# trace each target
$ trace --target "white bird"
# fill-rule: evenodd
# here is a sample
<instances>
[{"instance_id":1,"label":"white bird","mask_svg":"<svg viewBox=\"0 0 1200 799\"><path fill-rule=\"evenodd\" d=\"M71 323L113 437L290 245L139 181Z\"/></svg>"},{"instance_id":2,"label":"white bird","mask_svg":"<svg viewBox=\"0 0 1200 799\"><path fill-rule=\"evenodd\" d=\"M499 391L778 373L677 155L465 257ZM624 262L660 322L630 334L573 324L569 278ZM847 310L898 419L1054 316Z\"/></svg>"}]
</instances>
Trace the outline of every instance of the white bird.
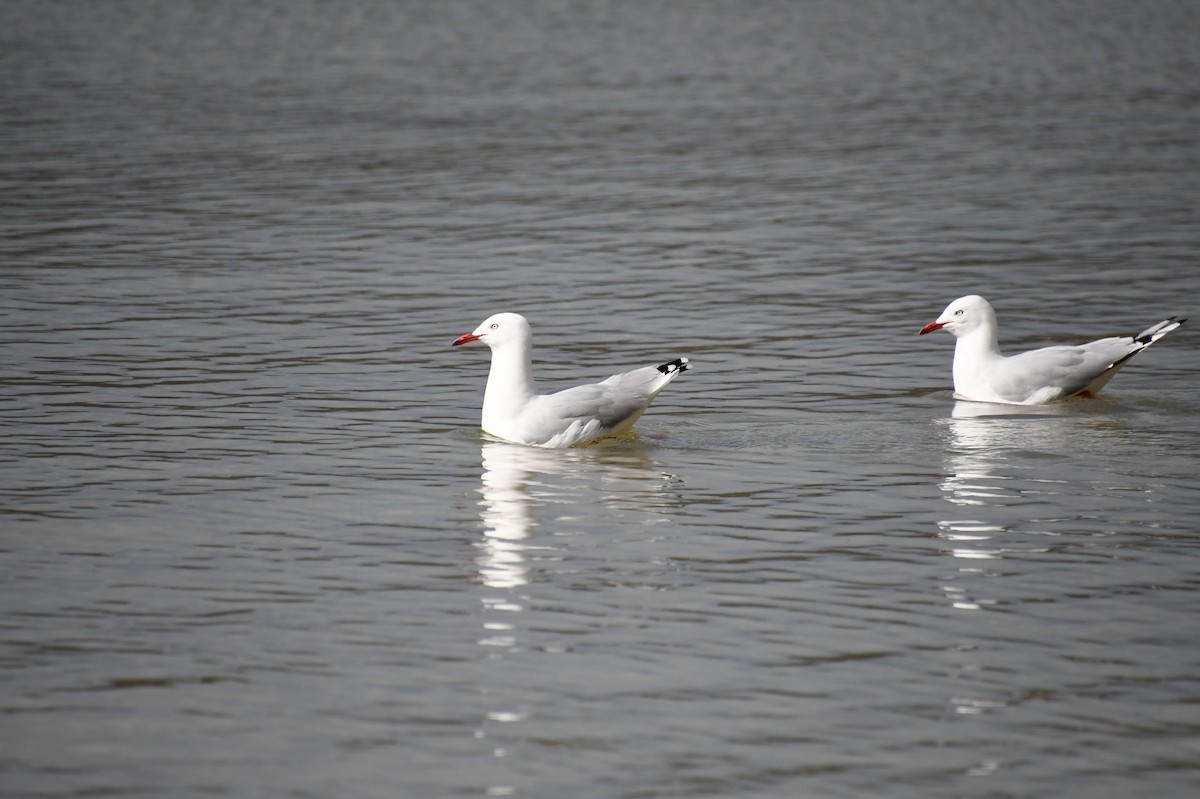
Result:
<instances>
[{"instance_id":1,"label":"white bird","mask_svg":"<svg viewBox=\"0 0 1200 799\"><path fill-rule=\"evenodd\" d=\"M996 315L991 304L982 297L970 294L953 301L934 322L927 324L919 331L920 335L944 329L957 338L952 368L955 396L961 399L996 403L1037 405L1064 398L1094 396L1131 357L1187 321L1175 316L1153 325L1137 335L1110 337L1075 346L1051 346L1008 357L1002 354L998 344Z\"/></svg>"},{"instance_id":2,"label":"white bird","mask_svg":"<svg viewBox=\"0 0 1200 799\"><path fill-rule=\"evenodd\" d=\"M560 448L589 443L627 431L649 406L664 387L690 366L686 356L663 364L614 375L599 383L584 385L549 394L538 394L532 374L531 330L527 320L517 313L498 313L488 318L472 332L458 337L451 346L480 341L489 346L493 354L482 409L482 429L493 436L512 442L551 448Z\"/></svg>"}]
</instances>

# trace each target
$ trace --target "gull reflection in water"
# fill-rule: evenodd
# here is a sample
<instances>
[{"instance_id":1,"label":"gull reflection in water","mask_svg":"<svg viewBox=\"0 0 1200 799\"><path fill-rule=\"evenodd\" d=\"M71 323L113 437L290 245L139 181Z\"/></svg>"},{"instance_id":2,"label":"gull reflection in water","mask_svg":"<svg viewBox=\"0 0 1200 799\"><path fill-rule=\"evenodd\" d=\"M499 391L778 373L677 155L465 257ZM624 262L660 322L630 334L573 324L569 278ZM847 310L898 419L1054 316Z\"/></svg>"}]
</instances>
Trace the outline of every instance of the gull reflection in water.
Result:
<instances>
[{"instance_id":1,"label":"gull reflection in water","mask_svg":"<svg viewBox=\"0 0 1200 799\"><path fill-rule=\"evenodd\" d=\"M956 402L950 418L945 476L939 484L946 500L963 514L939 522L939 537L951 543L950 555L963 561L958 570L962 576L987 575L987 562L1004 557L1006 548L994 539L1008 527L988 519L988 510L1023 502L1022 492L1013 481L1018 477L1008 465L1012 452L1040 448L1054 423L1047 419L1045 424L1028 416L1059 417L1063 412L1053 406L1024 406L961 401ZM954 607L963 610L976 610L995 601L975 598L963 585L951 584L942 587Z\"/></svg>"},{"instance_id":2,"label":"gull reflection in water","mask_svg":"<svg viewBox=\"0 0 1200 799\"><path fill-rule=\"evenodd\" d=\"M540 573L568 557L566 536L586 533L594 519L651 524L668 520L680 501L670 488L676 478L664 472L639 447L621 444L583 449L547 449L490 441L482 445L481 508L482 533L476 565L480 583L490 589L482 595L484 636L479 640L488 660L500 661L513 657L527 659L560 654L568 650L553 643L543 643L535 649L523 648L520 633L521 621ZM487 715L474 737L492 741L494 758L508 759L511 751L504 743L514 734L509 727L530 718L535 709L524 703L505 703L502 690L491 693L498 703ZM487 795L510 795L514 787L505 781L488 787Z\"/></svg>"},{"instance_id":3,"label":"gull reflection in water","mask_svg":"<svg viewBox=\"0 0 1200 799\"><path fill-rule=\"evenodd\" d=\"M481 516L484 528L484 538L481 545L482 554L477 562L481 583L494 588L516 588L529 582L528 556L534 547L527 543L538 523L533 498L550 494L542 482L542 474L556 469L556 451L498 442L483 444L481 453L482 471L480 492L483 496Z\"/></svg>"},{"instance_id":4,"label":"gull reflection in water","mask_svg":"<svg viewBox=\"0 0 1200 799\"><path fill-rule=\"evenodd\" d=\"M535 544L531 540L540 524L553 524L553 535L575 532L571 527L598 509L618 512L631 507L641 512L641 521L664 521L661 511L671 502L664 489L674 478L655 469L653 461L641 449L623 446L599 447L584 449L549 449L489 441L482 445L481 514L483 533L477 567L481 582L491 588L516 589L531 582L531 561L555 561L561 556L545 535Z\"/></svg>"}]
</instances>

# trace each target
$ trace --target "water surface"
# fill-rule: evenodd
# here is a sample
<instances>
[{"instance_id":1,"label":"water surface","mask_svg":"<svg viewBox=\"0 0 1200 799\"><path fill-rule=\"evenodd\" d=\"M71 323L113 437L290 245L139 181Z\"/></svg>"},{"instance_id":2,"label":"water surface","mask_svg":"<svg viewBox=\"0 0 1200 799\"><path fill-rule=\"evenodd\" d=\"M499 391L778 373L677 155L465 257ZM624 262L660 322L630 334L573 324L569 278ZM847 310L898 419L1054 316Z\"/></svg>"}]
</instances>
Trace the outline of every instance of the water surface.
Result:
<instances>
[{"instance_id":1,"label":"water surface","mask_svg":"<svg viewBox=\"0 0 1200 799\"><path fill-rule=\"evenodd\" d=\"M1008 349L1136 332L1168 315L1196 315L1200 14L1192 3L513 3L8 2L0 11L0 620L0 775L10 796L1039 797L1191 796L1200 777L1200 647L1196 646L1197 362L1190 324L1137 357L1097 400L1027 410L954 401L950 389L951 337L915 335L957 295L981 292L995 303ZM546 451L489 441L477 430L487 351L449 344L495 310L524 312L534 325L536 371L548 389L687 354L694 364L639 422L637 438L586 450Z\"/></svg>"}]
</instances>

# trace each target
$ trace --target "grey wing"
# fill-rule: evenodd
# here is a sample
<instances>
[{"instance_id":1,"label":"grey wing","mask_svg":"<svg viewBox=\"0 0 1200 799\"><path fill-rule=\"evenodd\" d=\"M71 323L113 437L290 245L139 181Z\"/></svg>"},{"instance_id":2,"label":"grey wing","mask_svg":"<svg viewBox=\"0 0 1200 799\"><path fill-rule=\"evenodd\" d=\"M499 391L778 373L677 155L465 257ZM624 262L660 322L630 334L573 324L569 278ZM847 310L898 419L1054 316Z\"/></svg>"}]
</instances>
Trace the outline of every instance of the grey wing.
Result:
<instances>
[{"instance_id":1,"label":"grey wing","mask_svg":"<svg viewBox=\"0 0 1200 799\"><path fill-rule=\"evenodd\" d=\"M687 359L680 360L660 367L645 367L628 372L614 375L603 381L600 385L608 388L612 402L610 412L614 421L605 423L605 427L611 427L643 411L651 404L658 393L682 371L686 370Z\"/></svg>"},{"instance_id":2,"label":"grey wing","mask_svg":"<svg viewBox=\"0 0 1200 799\"><path fill-rule=\"evenodd\" d=\"M527 428L526 433L531 440L547 440L565 430L571 430L580 435L598 434L619 424L626 419L643 409L643 405L634 397L625 392L619 392L602 383L575 387L537 398L527 411Z\"/></svg>"},{"instance_id":3,"label":"grey wing","mask_svg":"<svg viewBox=\"0 0 1200 799\"><path fill-rule=\"evenodd\" d=\"M570 389L553 396L556 406L566 415L572 418L597 419L605 430L619 425L630 417L644 411L650 397L653 377L663 377L653 368L612 376L600 383ZM650 373L634 377L646 371Z\"/></svg>"},{"instance_id":4,"label":"grey wing","mask_svg":"<svg viewBox=\"0 0 1200 799\"><path fill-rule=\"evenodd\" d=\"M556 446L580 442L633 424L653 401L661 389L689 367L688 358L680 358L656 367L646 367L614 375L599 383L580 386L537 398L526 411L526 441L551 442Z\"/></svg>"},{"instance_id":5,"label":"grey wing","mask_svg":"<svg viewBox=\"0 0 1200 799\"><path fill-rule=\"evenodd\" d=\"M553 417L563 422L597 420L604 429L615 427L630 417L644 410L649 403L669 378L655 367L647 367L615 375L599 383L580 386L540 397L538 401L539 412L548 417Z\"/></svg>"},{"instance_id":6,"label":"grey wing","mask_svg":"<svg viewBox=\"0 0 1200 799\"><path fill-rule=\"evenodd\" d=\"M1169 331L1158 332L1174 320L1168 320L1149 329L1137 337L1127 336L1105 338L1083 345L1082 348L1088 352L1090 356L1096 358L1098 363L1106 364L1084 389L1091 392L1099 391L1118 370L1134 355Z\"/></svg>"},{"instance_id":7,"label":"grey wing","mask_svg":"<svg viewBox=\"0 0 1200 799\"><path fill-rule=\"evenodd\" d=\"M991 378L993 387L1001 395L1019 401L1034 399L1041 401L1070 396L1088 389L1101 377L1129 353L1132 339L1127 336L1100 340L1079 346L1054 346L1031 351L1007 358Z\"/></svg>"}]
</instances>

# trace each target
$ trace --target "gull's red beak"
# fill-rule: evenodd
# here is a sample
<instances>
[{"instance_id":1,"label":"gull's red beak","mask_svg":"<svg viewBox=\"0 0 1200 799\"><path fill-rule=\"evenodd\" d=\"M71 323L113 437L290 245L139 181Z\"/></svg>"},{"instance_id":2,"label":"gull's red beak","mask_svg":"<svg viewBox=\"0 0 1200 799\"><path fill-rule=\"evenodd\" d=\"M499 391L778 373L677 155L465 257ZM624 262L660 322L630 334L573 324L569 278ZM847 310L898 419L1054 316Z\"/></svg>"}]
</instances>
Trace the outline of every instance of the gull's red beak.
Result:
<instances>
[{"instance_id":1,"label":"gull's red beak","mask_svg":"<svg viewBox=\"0 0 1200 799\"><path fill-rule=\"evenodd\" d=\"M473 333L465 334L457 338L452 344L452 346L458 346L480 340L479 336Z\"/></svg>"},{"instance_id":2,"label":"gull's red beak","mask_svg":"<svg viewBox=\"0 0 1200 799\"><path fill-rule=\"evenodd\" d=\"M932 322L923 327L919 332L919 335L922 335L939 330L944 327L944 323Z\"/></svg>"}]
</instances>

